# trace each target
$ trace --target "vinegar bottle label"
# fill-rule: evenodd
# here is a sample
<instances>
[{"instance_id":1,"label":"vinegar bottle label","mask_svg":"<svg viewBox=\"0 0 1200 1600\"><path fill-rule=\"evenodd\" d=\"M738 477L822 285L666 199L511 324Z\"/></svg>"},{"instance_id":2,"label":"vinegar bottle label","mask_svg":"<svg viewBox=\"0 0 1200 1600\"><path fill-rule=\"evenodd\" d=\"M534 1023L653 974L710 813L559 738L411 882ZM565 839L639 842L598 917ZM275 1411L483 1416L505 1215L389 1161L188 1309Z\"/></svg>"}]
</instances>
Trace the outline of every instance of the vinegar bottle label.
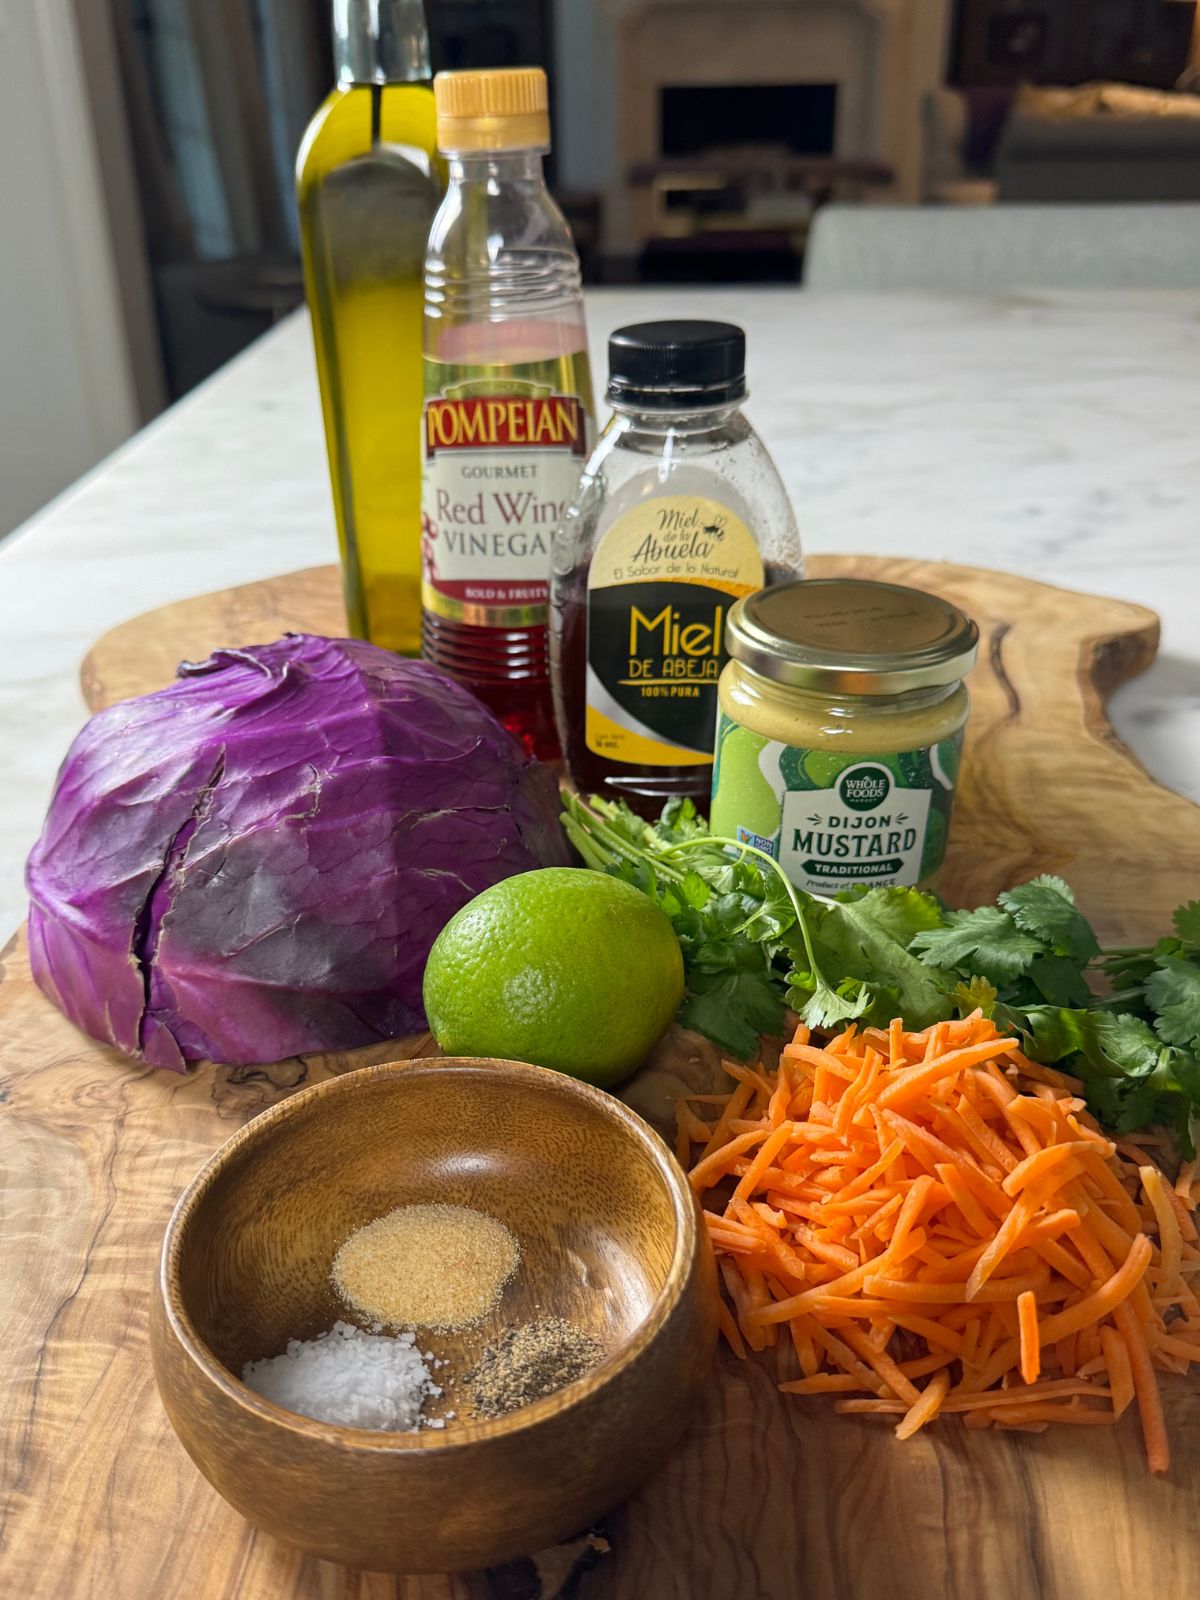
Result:
<instances>
[{"instance_id":1,"label":"vinegar bottle label","mask_svg":"<svg viewBox=\"0 0 1200 1600\"><path fill-rule=\"evenodd\" d=\"M579 395L515 376L509 367L503 377L479 376L434 389L441 376L439 363L427 361L427 392L422 421L422 601L426 609L446 619L475 627L516 628L545 623L552 538L575 494L589 447L590 419Z\"/></svg>"},{"instance_id":2,"label":"vinegar bottle label","mask_svg":"<svg viewBox=\"0 0 1200 1600\"><path fill-rule=\"evenodd\" d=\"M639 765L694 766L712 763L717 711L717 681L727 657L724 634L726 613L736 600L764 586L764 564L752 532L727 506L707 498L681 495L657 497L618 516L599 541L589 571L585 736L588 748L598 756Z\"/></svg>"}]
</instances>

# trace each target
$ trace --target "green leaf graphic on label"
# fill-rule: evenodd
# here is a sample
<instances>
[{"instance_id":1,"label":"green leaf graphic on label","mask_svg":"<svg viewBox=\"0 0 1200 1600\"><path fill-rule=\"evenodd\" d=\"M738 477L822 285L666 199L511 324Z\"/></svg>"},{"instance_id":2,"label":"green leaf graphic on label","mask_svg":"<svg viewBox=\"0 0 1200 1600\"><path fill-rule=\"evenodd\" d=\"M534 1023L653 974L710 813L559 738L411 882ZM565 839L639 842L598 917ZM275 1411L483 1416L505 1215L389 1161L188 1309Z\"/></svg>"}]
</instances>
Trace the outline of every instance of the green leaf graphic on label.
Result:
<instances>
[{"instance_id":1,"label":"green leaf graphic on label","mask_svg":"<svg viewBox=\"0 0 1200 1600\"><path fill-rule=\"evenodd\" d=\"M962 736L961 732L935 746L932 753L932 762L933 776L944 788L952 790L957 781L961 762Z\"/></svg>"},{"instance_id":2,"label":"green leaf graphic on label","mask_svg":"<svg viewBox=\"0 0 1200 1600\"><path fill-rule=\"evenodd\" d=\"M940 864L944 855L948 830L947 819L936 805L931 805L926 825L925 841L922 853L920 873L922 879L928 877Z\"/></svg>"},{"instance_id":3,"label":"green leaf graphic on label","mask_svg":"<svg viewBox=\"0 0 1200 1600\"><path fill-rule=\"evenodd\" d=\"M756 840L774 841L779 829L780 806L778 796L762 771L762 754L770 742L766 737L751 732L731 720L722 711L719 721L711 826L714 832L731 837L752 834Z\"/></svg>"},{"instance_id":4,"label":"green leaf graphic on label","mask_svg":"<svg viewBox=\"0 0 1200 1600\"><path fill-rule=\"evenodd\" d=\"M927 750L900 753L896 758L902 781L909 788L929 788L931 776L929 754Z\"/></svg>"},{"instance_id":5,"label":"green leaf graphic on label","mask_svg":"<svg viewBox=\"0 0 1200 1600\"><path fill-rule=\"evenodd\" d=\"M846 758L841 753L819 750L811 750L804 752L794 752L802 758L801 763L802 768L814 788L822 789L831 786L846 763Z\"/></svg>"}]
</instances>

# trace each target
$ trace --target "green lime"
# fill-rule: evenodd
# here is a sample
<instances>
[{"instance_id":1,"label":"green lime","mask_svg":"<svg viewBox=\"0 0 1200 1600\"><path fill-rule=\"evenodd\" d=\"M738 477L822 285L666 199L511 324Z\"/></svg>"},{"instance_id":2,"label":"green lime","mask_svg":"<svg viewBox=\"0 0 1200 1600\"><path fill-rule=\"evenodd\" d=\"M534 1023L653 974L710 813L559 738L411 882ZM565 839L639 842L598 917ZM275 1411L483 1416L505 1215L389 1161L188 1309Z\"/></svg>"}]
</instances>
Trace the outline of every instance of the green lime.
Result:
<instances>
[{"instance_id":1,"label":"green lime","mask_svg":"<svg viewBox=\"0 0 1200 1600\"><path fill-rule=\"evenodd\" d=\"M442 930L429 955L422 992L430 1029L447 1055L507 1057L551 1068L606 1088L618 1082L639 1065L670 1025L684 992L681 950L667 916L633 885L589 869L547 868L519 874L490 887L461 909Z\"/></svg>"}]
</instances>

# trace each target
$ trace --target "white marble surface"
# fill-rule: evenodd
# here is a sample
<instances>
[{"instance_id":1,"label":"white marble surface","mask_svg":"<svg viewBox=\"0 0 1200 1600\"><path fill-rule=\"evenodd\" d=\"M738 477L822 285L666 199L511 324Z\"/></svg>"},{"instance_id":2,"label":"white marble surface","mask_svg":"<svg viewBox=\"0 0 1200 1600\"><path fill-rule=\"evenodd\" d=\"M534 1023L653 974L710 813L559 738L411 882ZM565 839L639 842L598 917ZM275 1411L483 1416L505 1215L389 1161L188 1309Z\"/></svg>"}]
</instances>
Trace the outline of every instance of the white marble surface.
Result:
<instances>
[{"instance_id":1,"label":"white marble surface","mask_svg":"<svg viewBox=\"0 0 1200 1600\"><path fill-rule=\"evenodd\" d=\"M794 499L809 549L904 554L992 566L1149 605L1163 617L1162 655L1150 672L1115 696L1111 714L1119 732L1160 780L1200 800L1200 529L1200 293L1123 291L949 299L914 296L843 297L752 289L741 291L609 291L589 299L595 370L604 372L604 338L619 323L666 315L704 315L740 321L748 332L752 417L773 451ZM58 763L84 715L76 669L91 639L120 620L170 600L335 558L335 543L307 325L297 318L278 329L0 545L0 938L23 915L22 864L39 826Z\"/></svg>"}]
</instances>

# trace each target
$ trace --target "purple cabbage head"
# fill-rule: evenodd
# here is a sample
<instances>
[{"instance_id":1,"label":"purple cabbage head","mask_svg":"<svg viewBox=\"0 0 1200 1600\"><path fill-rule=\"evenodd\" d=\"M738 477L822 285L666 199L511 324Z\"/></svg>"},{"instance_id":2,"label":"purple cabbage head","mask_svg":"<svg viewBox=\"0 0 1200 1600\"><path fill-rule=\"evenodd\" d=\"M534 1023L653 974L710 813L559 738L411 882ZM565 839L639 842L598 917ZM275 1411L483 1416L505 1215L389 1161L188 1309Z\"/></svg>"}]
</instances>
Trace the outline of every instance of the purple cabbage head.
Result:
<instances>
[{"instance_id":1,"label":"purple cabbage head","mask_svg":"<svg viewBox=\"0 0 1200 1600\"><path fill-rule=\"evenodd\" d=\"M82 1030L154 1065L182 1070L190 1060L263 1064L296 1053L354 1048L423 1027L421 984L427 953L445 922L474 895L509 875L569 860L553 774L531 758L474 697L430 667L358 641L290 634L272 645L217 651L207 662L184 665L171 687L103 710L88 722L66 756L40 839L28 861L29 937L34 979Z\"/></svg>"}]
</instances>

